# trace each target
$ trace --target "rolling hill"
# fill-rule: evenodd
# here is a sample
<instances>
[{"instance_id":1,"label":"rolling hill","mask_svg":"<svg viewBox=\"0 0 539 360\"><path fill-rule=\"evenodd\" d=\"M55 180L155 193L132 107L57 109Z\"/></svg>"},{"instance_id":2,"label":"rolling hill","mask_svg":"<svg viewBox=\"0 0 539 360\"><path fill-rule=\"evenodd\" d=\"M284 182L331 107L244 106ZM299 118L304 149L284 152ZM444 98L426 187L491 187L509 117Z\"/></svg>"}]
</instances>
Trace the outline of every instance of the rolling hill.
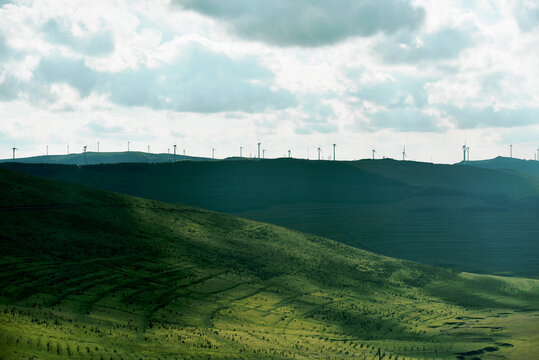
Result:
<instances>
[{"instance_id":1,"label":"rolling hill","mask_svg":"<svg viewBox=\"0 0 539 360\"><path fill-rule=\"evenodd\" d=\"M490 169L503 170L512 170L520 172L534 174L539 176L539 161L535 160L526 160L514 158L502 157L500 156L493 159L473 161L469 161L465 163L466 165Z\"/></svg>"},{"instance_id":2,"label":"rolling hill","mask_svg":"<svg viewBox=\"0 0 539 360\"><path fill-rule=\"evenodd\" d=\"M456 272L378 255L323 238L210 211L137 198L44 179L0 169L0 337L0 359L191 359L224 358L229 359L340 358L373 359L379 355L384 359L511 359L532 358L539 349L539 281L521 278L507 278Z\"/></svg>"},{"instance_id":3,"label":"rolling hill","mask_svg":"<svg viewBox=\"0 0 539 360\"><path fill-rule=\"evenodd\" d=\"M349 245L386 255L438 266L446 266L472 272L538 277L539 272L539 181L531 174L456 165L445 165L387 160L344 162L280 159L257 161L241 161L181 162L166 164L123 164L90 166L40 165L5 163L2 167L49 178L162 201L211 209L330 238Z\"/></svg>"},{"instance_id":4,"label":"rolling hill","mask_svg":"<svg viewBox=\"0 0 539 360\"><path fill-rule=\"evenodd\" d=\"M76 165L108 164L127 163L161 163L186 160L196 161L205 160L212 160L208 158L179 155L160 153L156 154L136 151L116 152L94 152L88 151L85 158L84 153L75 153L64 155L46 155L21 158L17 158L16 162L22 163L39 164L53 164ZM9 162L13 162L13 159L0 159L0 163Z\"/></svg>"}]
</instances>

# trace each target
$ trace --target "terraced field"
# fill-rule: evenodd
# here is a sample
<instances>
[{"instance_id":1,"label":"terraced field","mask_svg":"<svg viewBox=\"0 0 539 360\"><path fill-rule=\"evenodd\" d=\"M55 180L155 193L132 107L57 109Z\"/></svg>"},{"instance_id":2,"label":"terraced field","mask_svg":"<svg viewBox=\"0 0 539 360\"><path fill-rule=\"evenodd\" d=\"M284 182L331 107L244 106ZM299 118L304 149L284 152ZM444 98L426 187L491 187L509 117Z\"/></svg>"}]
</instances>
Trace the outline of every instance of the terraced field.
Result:
<instances>
[{"instance_id":1,"label":"terraced field","mask_svg":"<svg viewBox=\"0 0 539 360\"><path fill-rule=\"evenodd\" d=\"M539 349L539 281L459 273L377 255L322 238L213 212L139 199L41 179L2 170L0 176L1 196L0 251L0 359L138 359L277 358L370 359L505 359L531 358Z\"/></svg>"}]
</instances>

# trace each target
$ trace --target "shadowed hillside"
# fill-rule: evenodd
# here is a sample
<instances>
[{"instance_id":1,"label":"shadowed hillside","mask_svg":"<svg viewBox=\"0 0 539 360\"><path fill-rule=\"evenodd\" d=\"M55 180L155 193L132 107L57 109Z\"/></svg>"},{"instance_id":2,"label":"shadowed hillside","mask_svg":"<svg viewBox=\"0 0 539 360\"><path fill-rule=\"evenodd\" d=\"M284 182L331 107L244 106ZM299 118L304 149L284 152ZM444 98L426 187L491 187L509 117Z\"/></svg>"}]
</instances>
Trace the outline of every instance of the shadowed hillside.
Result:
<instances>
[{"instance_id":1,"label":"shadowed hillside","mask_svg":"<svg viewBox=\"0 0 539 360\"><path fill-rule=\"evenodd\" d=\"M383 254L429 264L453 267L468 271L531 276L539 276L539 196L538 185L530 175L464 166L439 165L389 160L344 162L279 159L259 161L182 162L167 164L124 164L81 167L52 165L3 164L4 167L50 178L158 200L207 208L271 223L330 238L348 244Z\"/></svg>"},{"instance_id":2,"label":"shadowed hillside","mask_svg":"<svg viewBox=\"0 0 539 360\"><path fill-rule=\"evenodd\" d=\"M135 151L123 152L92 152L88 151L86 154L82 153L74 153L66 155L46 155L21 158L16 158L16 162L22 163L39 164L53 164L76 165L80 165L130 163L161 163L185 160L197 161L202 160L211 160L207 158L180 155L168 154L158 154ZM5 162L13 162L13 159L1 159L0 163Z\"/></svg>"},{"instance_id":3,"label":"shadowed hillside","mask_svg":"<svg viewBox=\"0 0 539 360\"><path fill-rule=\"evenodd\" d=\"M539 161L535 160L526 160L514 158L502 157L500 156L493 159L486 160L470 161L466 162L467 165L477 167L490 169L505 170L511 170L538 175L539 175Z\"/></svg>"},{"instance_id":4,"label":"shadowed hillside","mask_svg":"<svg viewBox=\"0 0 539 360\"><path fill-rule=\"evenodd\" d=\"M537 280L483 276L444 270L377 255L322 238L213 212L125 196L0 170L0 255L0 357L7 359L92 359L263 358L336 358L373 359L379 349L383 359L415 359L530 358L538 349L539 284Z\"/></svg>"}]
</instances>

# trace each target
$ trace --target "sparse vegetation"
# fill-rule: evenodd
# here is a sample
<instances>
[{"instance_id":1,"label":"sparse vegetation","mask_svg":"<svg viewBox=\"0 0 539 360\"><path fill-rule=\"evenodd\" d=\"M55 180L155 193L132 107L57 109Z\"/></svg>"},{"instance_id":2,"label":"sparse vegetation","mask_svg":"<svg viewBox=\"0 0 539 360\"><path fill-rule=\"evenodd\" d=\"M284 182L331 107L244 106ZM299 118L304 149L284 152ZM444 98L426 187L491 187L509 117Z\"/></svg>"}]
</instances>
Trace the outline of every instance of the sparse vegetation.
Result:
<instances>
[{"instance_id":1,"label":"sparse vegetation","mask_svg":"<svg viewBox=\"0 0 539 360\"><path fill-rule=\"evenodd\" d=\"M0 246L0 359L138 359L277 358L374 359L380 348L383 359L471 359L475 357L530 358L537 353L539 341L539 281L461 273L381 256L319 237L217 213L100 191L0 170L1 203Z\"/></svg>"}]
</instances>

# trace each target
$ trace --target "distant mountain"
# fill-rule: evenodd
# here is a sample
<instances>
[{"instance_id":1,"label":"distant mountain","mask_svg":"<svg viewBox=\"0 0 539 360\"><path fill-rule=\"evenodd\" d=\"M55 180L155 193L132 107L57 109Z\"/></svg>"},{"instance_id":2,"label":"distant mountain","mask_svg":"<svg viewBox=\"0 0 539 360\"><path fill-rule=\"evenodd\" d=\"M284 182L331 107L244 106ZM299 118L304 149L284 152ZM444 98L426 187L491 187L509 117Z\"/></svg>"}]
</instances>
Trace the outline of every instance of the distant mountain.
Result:
<instances>
[{"instance_id":1,"label":"distant mountain","mask_svg":"<svg viewBox=\"0 0 539 360\"><path fill-rule=\"evenodd\" d=\"M454 267L468 271L518 275L539 276L539 187L533 175L465 166L458 166L388 160L367 160L351 162L279 159L254 161L188 161L160 164L123 164L80 166L37 164L3 163L2 167L44 177L157 200L211 209L330 238L351 245L386 255L434 265Z\"/></svg>"},{"instance_id":2,"label":"distant mountain","mask_svg":"<svg viewBox=\"0 0 539 360\"><path fill-rule=\"evenodd\" d=\"M158 154L133 151L127 152L87 152L85 157L84 153L76 153L65 155L46 155L21 158L16 158L15 162L37 164L41 163L48 164L81 165L85 165L85 160L87 165L104 164L131 163L161 163L185 160L197 161L204 160L212 160L208 158L179 155L168 154L162 153ZM13 159L2 159L0 162L13 162Z\"/></svg>"},{"instance_id":3,"label":"distant mountain","mask_svg":"<svg viewBox=\"0 0 539 360\"><path fill-rule=\"evenodd\" d=\"M532 359L539 351L539 280L460 273L378 255L319 237L210 211L152 201L34 177L0 168L0 359L167 359L432 359ZM371 187L371 180L382 181L385 187L400 185L358 171L366 180L360 184ZM306 171L305 164L289 162L268 163L262 166L281 164L292 176L300 174L284 166L293 164ZM322 169L346 173L341 164L319 163ZM184 167L176 165L135 167L152 173L157 167L169 170ZM107 166L90 166L83 169L102 170ZM357 180L349 169L350 180ZM336 179L329 173L330 184ZM47 165L73 169L77 167Z\"/></svg>"},{"instance_id":4,"label":"distant mountain","mask_svg":"<svg viewBox=\"0 0 539 360\"><path fill-rule=\"evenodd\" d=\"M532 174L539 175L539 161L535 160L526 160L514 158L502 157L500 156L493 159L488 160L484 160L461 162L457 164L462 165L466 165L490 169L505 170L511 170L528 173Z\"/></svg>"}]
</instances>

